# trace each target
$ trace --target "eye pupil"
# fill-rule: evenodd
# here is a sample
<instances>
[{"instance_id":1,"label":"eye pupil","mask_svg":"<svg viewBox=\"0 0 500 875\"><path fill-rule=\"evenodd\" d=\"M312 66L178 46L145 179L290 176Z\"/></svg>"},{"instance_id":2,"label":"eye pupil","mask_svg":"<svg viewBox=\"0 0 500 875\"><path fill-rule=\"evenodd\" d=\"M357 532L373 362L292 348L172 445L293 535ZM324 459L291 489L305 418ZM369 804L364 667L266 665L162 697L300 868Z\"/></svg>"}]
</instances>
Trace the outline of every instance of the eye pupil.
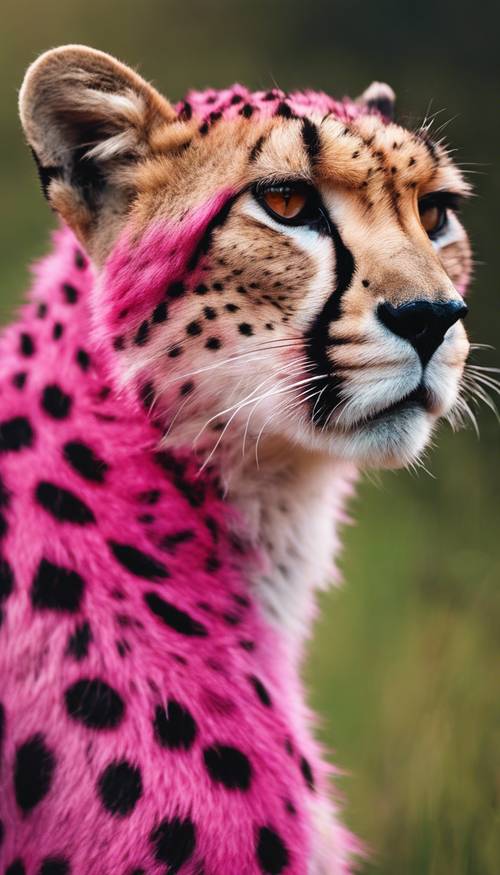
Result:
<instances>
[{"instance_id":1,"label":"eye pupil","mask_svg":"<svg viewBox=\"0 0 500 875\"><path fill-rule=\"evenodd\" d=\"M306 203L306 195L303 193L283 188L285 189L270 189L264 193L263 197L264 201L270 210L279 216L284 218L291 219L299 215Z\"/></svg>"}]
</instances>

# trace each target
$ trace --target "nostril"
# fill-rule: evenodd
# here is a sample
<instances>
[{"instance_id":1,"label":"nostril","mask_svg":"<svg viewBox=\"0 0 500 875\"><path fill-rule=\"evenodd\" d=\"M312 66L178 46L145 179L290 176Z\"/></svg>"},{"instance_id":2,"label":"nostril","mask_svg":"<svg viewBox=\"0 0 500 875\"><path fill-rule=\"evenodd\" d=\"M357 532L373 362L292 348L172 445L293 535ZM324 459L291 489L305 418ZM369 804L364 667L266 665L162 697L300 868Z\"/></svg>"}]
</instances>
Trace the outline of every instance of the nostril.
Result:
<instances>
[{"instance_id":1,"label":"nostril","mask_svg":"<svg viewBox=\"0 0 500 875\"><path fill-rule=\"evenodd\" d=\"M427 362L441 343L448 329L457 321L467 316L468 306L461 300L440 301L415 300L396 307L388 302L381 303L377 309L378 318L388 329L398 336L407 340L414 346L423 363Z\"/></svg>"}]
</instances>

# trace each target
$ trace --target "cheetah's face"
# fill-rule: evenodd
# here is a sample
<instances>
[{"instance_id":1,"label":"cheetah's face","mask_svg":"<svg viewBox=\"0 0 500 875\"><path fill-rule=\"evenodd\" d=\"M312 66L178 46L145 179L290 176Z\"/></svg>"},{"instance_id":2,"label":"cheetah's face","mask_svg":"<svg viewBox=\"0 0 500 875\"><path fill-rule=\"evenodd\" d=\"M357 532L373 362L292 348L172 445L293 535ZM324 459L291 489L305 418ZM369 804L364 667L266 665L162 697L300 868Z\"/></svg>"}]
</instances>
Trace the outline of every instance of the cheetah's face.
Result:
<instances>
[{"instance_id":1,"label":"cheetah's face","mask_svg":"<svg viewBox=\"0 0 500 875\"><path fill-rule=\"evenodd\" d=\"M114 350L122 380L142 386L144 397L174 443L187 442L211 451L218 442L233 441L248 449L270 434L369 465L409 464L421 454L438 419L449 414L456 402L469 346L461 320L467 310L462 298L470 274L470 248L455 209L469 189L441 144L432 142L425 132L410 132L361 107L347 119L300 103L301 98L255 97L256 111L235 92L219 95L222 108L201 119L182 108L178 114L138 77L102 54L75 48L50 53L28 77L22 102L26 130L45 173L49 164L61 169L47 180L50 200L85 241L101 269L100 296L96 304L101 334ZM53 72L74 68L76 52L80 74L70 80L69 91L87 86L87 109L83 120L74 110L70 127L72 156L65 167L69 135L60 109L69 99ZM82 161L79 143L84 135L94 147ZM54 112L47 122L47 97L54 101ZM88 96L88 78L92 76L92 100ZM43 110L35 98L45 97ZM110 79L117 93L110 96Z\"/></svg>"}]
</instances>

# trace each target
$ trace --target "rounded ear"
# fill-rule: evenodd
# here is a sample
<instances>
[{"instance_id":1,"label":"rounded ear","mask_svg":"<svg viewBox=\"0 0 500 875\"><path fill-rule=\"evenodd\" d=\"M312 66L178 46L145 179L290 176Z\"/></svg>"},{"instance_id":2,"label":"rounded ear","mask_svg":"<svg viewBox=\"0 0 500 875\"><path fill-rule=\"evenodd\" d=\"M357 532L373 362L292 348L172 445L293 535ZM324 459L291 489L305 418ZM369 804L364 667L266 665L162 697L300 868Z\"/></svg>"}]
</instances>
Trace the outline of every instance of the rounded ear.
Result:
<instances>
[{"instance_id":1,"label":"rounded ear","mask_svg":"<svg viewBox=\"0 0 500 875\"><path fill-rule=\"evenodd\" d=\"M388 84L376 81L374 81L363 93L356 102L366 107L370 110L374 110L378 112L387 119L391 121L394 120L396 95L392 88Z\"/></svg>"},{"instance_id":2,"label":"rounded ear","mask_svg":"<svg viewBox=\"0 0 500 875\"><path fill-rule=\"evenodd\" d=\"M132 162L148 156L152 133L158 126L176 120L175 111L159 93L136 73L107 54L84 46L68 45L44 53L28 69L20 92L19 107L24 131L37 163L42 187L51 205L86 243L106 217L117 216L125 209L129 199L122 170Z\"/></svg>"}]
</instances>

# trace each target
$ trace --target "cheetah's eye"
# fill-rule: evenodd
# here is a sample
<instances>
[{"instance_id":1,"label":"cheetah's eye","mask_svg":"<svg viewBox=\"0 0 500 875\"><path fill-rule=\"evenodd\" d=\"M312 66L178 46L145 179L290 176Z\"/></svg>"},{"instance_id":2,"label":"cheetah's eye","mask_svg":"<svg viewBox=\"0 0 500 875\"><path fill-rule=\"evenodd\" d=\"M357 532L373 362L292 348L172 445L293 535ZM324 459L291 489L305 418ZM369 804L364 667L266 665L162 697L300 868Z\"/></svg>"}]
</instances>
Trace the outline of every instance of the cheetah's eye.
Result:
<instances>
[{"instance_id":1,"label":"cheetah's eye","mask_svg":"<svg viewBox=\"0 0 500 875\"><path fill-rule=\"evenodd\" d=\"M459 206L459 198L451 193L447 192L435 192L420 199L418 204L420 220L424 229L432 241L437 239L446 228L448 221L448 209L457 210Z\"/></svg>"},{"instance_id":2,"label":"cheetah's eye","mask_svg":"<svg viewBox=\"0 0 500 875\"><path fill-rule=\"evenodd\" d=\"M303 182L292 182L266 185L258 185L254 190L255 197L268 214L277 221L290 225L309 225L322 221L322 215L318 195L314 188Z\"/></svg>"}]
</instances>

